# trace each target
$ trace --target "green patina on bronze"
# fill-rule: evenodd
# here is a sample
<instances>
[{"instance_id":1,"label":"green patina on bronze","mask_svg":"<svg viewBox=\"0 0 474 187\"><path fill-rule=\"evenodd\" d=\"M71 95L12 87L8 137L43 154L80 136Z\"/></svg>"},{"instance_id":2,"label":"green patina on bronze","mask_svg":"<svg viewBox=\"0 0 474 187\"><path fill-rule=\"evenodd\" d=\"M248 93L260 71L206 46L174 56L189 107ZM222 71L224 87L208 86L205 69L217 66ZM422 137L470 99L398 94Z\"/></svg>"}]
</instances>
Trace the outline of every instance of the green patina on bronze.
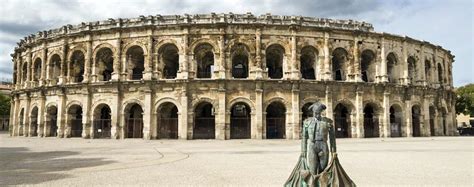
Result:
<instances>
[{"instance_id":1,"label":"green patina on bronze","mask_svg":"<svg viewBox=\"0 0 474 187\"><path fill-rule=\"evenodd\" d=\"M303 124L301 148L301 154L296 165L287 181L285 183L284 187L300 187L313 186L317 187L330 186L356 186L346 173L340 164L337 155L334 129L333 122L331 119L321 116L322 111L326 109L325 105L319 102L316 102L307 109L312 111L313 116L305 120ZM330 148L331 152L329 152L327 142L329 139ZM328 164L329 157L331 158Z\"/></svg>"}]
</instances>

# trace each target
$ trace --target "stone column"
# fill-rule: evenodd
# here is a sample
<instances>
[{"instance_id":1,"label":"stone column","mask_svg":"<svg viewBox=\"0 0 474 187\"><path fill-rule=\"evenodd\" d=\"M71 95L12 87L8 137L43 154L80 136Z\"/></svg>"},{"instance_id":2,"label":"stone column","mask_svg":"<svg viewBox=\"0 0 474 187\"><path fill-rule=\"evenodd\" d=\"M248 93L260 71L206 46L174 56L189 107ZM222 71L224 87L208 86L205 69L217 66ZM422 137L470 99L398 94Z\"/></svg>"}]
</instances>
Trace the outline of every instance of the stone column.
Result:
<instances>
[{"instance_id":1,"label":"stone column","mask_svg":"<svg viewBox=\"0 0 474 187\"><path fill-rule=\"evenodd\" d=\"M327 109L325 111L326 114L324 115L327 117L333 119L334 115L333 112L333 97L332 95L333 93L330 86L326 86L325 95L325 103L327 107Z\"/></svg>"},{"instance_id":2,"label":"stone column","mask_svg":"<svg viewBox=\"0 0 474 187\"><path fill-rule=\"evenodd\" d=\"M28 94L26 96L26 104L24 109L23 122L23 127L22 132L23 130L23 136L28 137L29 133L29 127L27 127L29 123L30 113L30 98Z\"/></svg>"},{"instance_id":3,"label":"stone column","mask_svg":"<svg viewBox=\"0 0 474 187\"><path fill-rule=\"evenodd\" d=\"M383 134L379 134L382 135L380 136L386 138L391 137L391 133L390 114L390 103L389 99L390 93L388 92L384 92L383 95L383 103L382 110L383 108L382 117L382 129Z\"/></svg>"},{"instance_id":4,"label":"stone column","mask_svg":"<svg viewBox=\"0 0 474 187\"><path fill-rule=\"evenodd\" d=\"M291 71L291 78L289 79L295 80L299 80L301 77L300 71L299 71L301 63L302 62L298 62L297 57L297 44L296 29L291 29L292 36L291 37L291 54L290 67L289 71Z\"/></svg>"},{"instance_id":5,"label":"stone column","mask_svg":"<svg viewBox=\"0 0 474 187\"><path fill-rule=\"evenodd\" d=\"M38 120L37 124L38 126L37 131L38 137L44 137L45 135L45 124L44 120L45 106L45 97L41 92L41 95L39 95L38 115Z\"/></svg>"},{"instance_id":6,"label":"stone column","mask_svg":"<svg viewBox=\"0 0 474 187\"><path fill-rule=\"evenodd\" d=\"M217 113L217 115L215 115L215 122L216 120L215 127L216 133L215 135L216 139L220 139L223 140L227 138L227 139L229 138L225 136L226 132L225 124L226 114L226 92L225 83L220 81L219 86L219 87L217 91L218 99Z\"/></svg>"},{"instance_id":7,"label":"stone column","mask_svg":"<svg viewBox=\"0 0 474 187\"><path fill-rule=\"evenodd\" d=\"M407 137L413 137L413 133L412 128L413 128L412 117L412 111L411 102L410 100L406 100L405 103L406 107L405 107L406 125L405 133L404 135ZM403 135L403 133L401 134Z\"/></svg>"},{"instance_id":8,"label":"stone column","mask_svg":"<svg viewBox=\"0 0 474 187\"><path fill-rule=\"evenodd\" d=\"M30 47L27 51L27 76L26 80L27 78L26 85L28 87L30 87L31 83L33 79L32 78L32 68L33 66L31 49Z\"/></svg>"},{"instance_id":9,"label":"stone column","mask_svg":"<svg viewBox=\"0 0 474 187\"><path fill-rule=\"evenodd\" d=\"M385 51L385 40L383 36L381 39L380 60L381 58L380 65L380 82L388 82L387 67L387 63Z\"/></svg>"},{"instance_id":10,"label":"stone column","mask_svg":"<svg viewBox=\"0 0 474 187\"><path fill-rule=\"evenodd\" d=\"M356 132L357 138L364 138L364 124L363 99L363 91L357 91L356 94L356 101L355 105L356 115Z\"/></svg>"},{"instance_id":11,"label":"stone column","mask_svg":"<svg viewBox=\"0 0 474 187\"><path fill-rule=\"evenodd\" d=\"M81 135L83 139L84 138L90 138L90 129L92 129L93 122L91 120L91 116L93 113L91 106L91 100L92 100L90 95L87 90L87 92L83 93L83 97L85 97L83 107L82 127L83 130Z\"/></svg>"},{"instance_id":12,"label":"stone column","mask_svg":"<svg viewBox=\"0 0 474 187\"><path fill-rule=\"evenodd\" d=\"M153 32L150 28L150 30L148 30L149 37L148 38L147 52L147 56L143 58L145 58L144 66L145 66L143 78L145 80L151 80L152 78L153 70L152 65L153 67L153 38L152 36Z\"/></svg>"},{"instance_id":13,"label":"stone column","mask_svg":"<svg viewBox=\"0 0 474 187\"><path fill-rule=\"evenodd\" d=\"M252 134L252 138L256 139L260 139L264 138L263 132L264 132L263 128L264 118L263 120L264 115L263 100L263 93L262 82L258 81L257 81L255 87L256 85L255 98L255 122L257 123L252 123L252 128L251 132Z\"/></svg>"},{"instance_id":14,"label":"stone column","mask_svg":"<svg viewBox=\"0 0 474 187\"><path fill-rule=\"evenodd\" d=\"M330 63L331 59L331 55L332 56L329 51L329 33L325 32L324 35L324 44L323 48L324 54L324 60L323 62L324 72L320 73L323 75L324 74L323 78L321 79L326 81L333 80L332 73L332 67Z\"/></svg>"},{"instance_id":15,"label":"stone column","mask_svg":"<svg viewBox=\"0 0 474 187\"><path fill-rule=\"evenodd\" d=\"M182 50L181 54L179 58L179 68L177 78L180 79L188 79L189 77L189 68L188 70L189 63L188 65L189 57L188 55L189 51L189 35L188 37L189 29L187 28L183 31L184 33L182 37ZM185 115L186 115L186 113L182 113Z\"/></svg>"},{"instance_id":16,"label":"stone column","mask_svg":"<svg viewBox=\"0 0 474 187\"><path fill-rule=\"evenodd\" d=\"M421 66L420 67L416 69L420 70L417 72L419 73L418 76L419 77L418 80L420 85L426 86L427 84L425 69L425 59L424 48L424 44L421 45L420 54L420 62L417 63Z\"/></svg>"},{"instance_id":17,"label":"stone column","mask_svg":"<svg viewBox=\"0 0 474 187\"><path fill-rule=\"evenodd\" d=\"M46 73L48 64L47 61L48 61L47 54L47 50L45 42L43 45L42 54L42 59L41 72L39 84L41 86L45 85L46 77Z\"/></svg>"},{"instance_id":18,"label":"stone column","mask_svg":"<svg viewBox=\"0 0 474 187\"><path fill-rule=\"evenodd\" d=\"M143 131L143 138L148 140L151 139L151 127L152 109L153 104L152 99L152 90L148 89L144 91L144 106L143 113L144 111L143 118L143 126L144 124Z\"/></svg>"},{"instance_id":19,"label":"stone column","mask_svg":"<svg viewBox=\"0 0 474 187\"><path fill-rule=\"evenodd\" d=\"M262 63L261 50L261 29L259 28L256 29L255 38L256 51L255 58L255 76L254 74L255 79L263 79L263 71L262 67L263 67Z\"/></svg>"},{"instance_id":20,"label":"stone column","mask_svg":"<svg viewBox=\"0 0 474 187\"><path fill-rule=\"evenodd\" d=\"M353 68L354 82L364 82L362 81L361 72L361 62L359 52L359 40L360 40L359 36L355 36L354 39L353 56L354 63L353 64Z\"/></svg>"},{"instance_id":21,"label":"stone column","mask_svg":"<svg viewBox=\"0 0 474 187\"><path fill-rule=\"evenodd\" d=\"M114 139L119 139L121 136L121 130L125 124L123 122L122 124L123 115L123 111L120 97L120 93L116 90L115 89L112 93L114 96L111 97L111 103L117 104L115 106L112 104L110 105L111 111L111 138ZM122 137L124 137L123 135L122 133Z\"/></svg>"},{"instance_id":22,"label":"stone column","mask_svg":"<svg viewBox=\"0 0 474 187\"><path fill-rule=\"evenodd\" d=\"M292 124L290 129L287 129L286 133L287 135L287 139L290 139L292 136L292 139L299 139L299 135L301 130L301 122L302 124L300 117L300 100L299 93L300 95L299 84L297 83L293 83L292 88L292 98L291 102L292 106L292 120L290 121ZM298 75L299 74L295 75L298 76Z\"/></svg>"},{"instance_id":23,"label":"stone column","mask_svg":"<svg viewBox=\"0 0 474 187\"><path fill-rule=\"evenodd\" d=\"M357 138L358 136L358 130L357 132L359 122L358 119L357 114L357 110L356 112L354 108L352 112L351 110L350 116L351 124L350 122L351 127L350 125L351 132L350 137L353 138Z\"/></svg>"},{"instance_id":24,"label":"stone column","mask_svg":"<svg viewBox=\"0 0 474 187\"><path fill-rule=\"evenodd\" d=\"M225 37L225 30L222 28L220 28L220 34L218 43L219 49L219 59L217 64L215 63L217 71L218 71L217 74L215 73L217 79L225 79L226 77L225 73L226 68L225 59L225 42L226 44Z\"/></svg>"},{"instance_id":25,"label":"stone column","mask_svg":"<svg viewBox=\"0 0 474 187\"><path fill-rule=\"evenodd\" d=\"M59 99L59 101L57 107L58 112L57 115L57 121L58 131L57 136L61 138L61 137L65 137L65 132L64 134L66 123L65 118L66 108L65 110L66 105L65 104L66 100L65 96L66 97L65 93L60 92L58 95Z\"/></svg>"},{"instance_id":26,"label":"stone column","mask_svg":"<svg viewBox=\"0 0 474 187\"><path fill-rule=\"evenodd\" d=\"M179 109L178 133L179 139L192 139L192 135L191 137L188 137L188 129L189 125L188 124L193 121L188 121L188 112L189 104L188 106L187 88L185 83L182 87L180 100L181 106L181 108Z\"/></svg>"},{"instance_id":27,"label":"stone column","mask_svg":"<svg viewBox=\"0 0 474 187\"><path fill-rule=\"evenodd\" d=\"M116 52L114 55L113 70L111 80L114 81L118 81L120 78L120 74L121 68L120 68L122 61L120 57L122 56L122 46L121 33L119 30L116 34Z\"/></svg>"},{"instance_id":28,"label":"stone column","mask_svg":"<svg viewBox=\"0 0 474 187\"><path fill-rule=\"evenodd\" d=\"M57 85L61 85L65 83L66 81L65 72L67 72L63 69L67 66L68 66L69 62L67 58L68 54L67 56L68 49L67 51L68 46L67 41L68 40L64 39L62 49L61 58L61 62L60 73L59 80L57 84Z\"/></svg>"},{"instance_id":29,"label":"stone column","mask_svg":"<svg viewBox=\"0 0 474 187\"><path fill-rule=\"evenodd\" d=\"M422 118L420 118L422 122L420 125L421 136L429 136L430 132L429 120L430 117L429 112L429 99L425 98L424 100L423 98L423 103L421 107Z\"/></svg>"},{"instance_id":30,"label":"stone column","mask_svg":"<svg viewBox=\"0 0 474 187\"><path fill-rule=\"evenodd\" d=\"M88 35L88 40L86 43L86 52L85 57L84 72L84 76L83 83L87 83L90 82L91 70L91 66L93 66L93 59L92 54L93 56L92 41L92 36L90 35Z\"/></svg>"},{"instance_id":31,"label":"stone column","mask_svg":"<svg viewBox=\"0 0 474 187\"><path fill-rule=\"evenodd\" d=\"M402 79L403 77L403 82L401 82L405 85L408 85L412 83L412 80L410 80L408 68L408 59L407 44L406 40L403 40L403 44L402 53L403 51L402 62L403 74Z\"/></svg>"}]
</instances>

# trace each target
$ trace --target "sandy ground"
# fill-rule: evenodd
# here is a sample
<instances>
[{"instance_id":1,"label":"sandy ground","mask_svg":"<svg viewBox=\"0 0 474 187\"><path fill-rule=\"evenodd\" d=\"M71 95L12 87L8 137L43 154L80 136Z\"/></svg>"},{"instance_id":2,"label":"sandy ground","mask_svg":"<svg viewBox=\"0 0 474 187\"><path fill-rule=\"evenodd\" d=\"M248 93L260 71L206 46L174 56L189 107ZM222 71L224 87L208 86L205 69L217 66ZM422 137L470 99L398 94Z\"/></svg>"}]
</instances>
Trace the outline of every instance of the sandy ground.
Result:
<instances>
[{"instance_id":1,"label":"sandy ground","mask_svg":"<svg viewBox=\"0 0 474 187\"><path fill-rule=\"evenodd\" d=\"M292 140L193 140L189 141L179 140L145 140L137 139L115 140L96 140L73 138L69 139L26 137L9 137L4 131L0 136L0 186L10 185L71 186L109 185L132 186L275 186L282 186L296 162L299 154L300 141ZM474 138L470 137L430 137L425 138L359 139L338 139L338 153L342 166L358 186L426 185L431 186L473 186Z\"/></svg>"}]
</instances>

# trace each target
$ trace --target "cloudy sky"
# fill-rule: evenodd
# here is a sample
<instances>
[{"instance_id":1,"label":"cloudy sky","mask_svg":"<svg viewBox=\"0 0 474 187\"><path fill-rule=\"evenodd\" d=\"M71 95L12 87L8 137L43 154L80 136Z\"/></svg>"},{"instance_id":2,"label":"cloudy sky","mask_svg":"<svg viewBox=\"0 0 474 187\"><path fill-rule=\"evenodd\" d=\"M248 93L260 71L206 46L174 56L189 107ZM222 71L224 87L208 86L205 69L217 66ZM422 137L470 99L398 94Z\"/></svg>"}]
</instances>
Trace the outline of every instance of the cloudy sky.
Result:
<instances>
[{"instance_id":1,"label":"cloudy sky","mask_svg":"<svg viewBox=\"0 0 474 187\"><path fill-rule=\"evenodd\" d=\"M227 1L221 0L164 0L158 1L148 0L14 0L2 0L0 10L0 79L12 79L12 67L10 54L18 41L25 36L38 31L59 27L66 24L78 24L82 22L102 20L109 18L119 18L137 17L141 15L191 14L212 12L219 13L242 13L251 12L257 15L268 13L286 15L297 15L343 19L350 19L366 21L372 23L377 31L405 35L422 40L430 41L452 51L455 56L454 71L454 86L459 86L474 82L473 35L474 26L473 11L473 0L299 0L231 0Z\"/></svg>"}]
</instances>

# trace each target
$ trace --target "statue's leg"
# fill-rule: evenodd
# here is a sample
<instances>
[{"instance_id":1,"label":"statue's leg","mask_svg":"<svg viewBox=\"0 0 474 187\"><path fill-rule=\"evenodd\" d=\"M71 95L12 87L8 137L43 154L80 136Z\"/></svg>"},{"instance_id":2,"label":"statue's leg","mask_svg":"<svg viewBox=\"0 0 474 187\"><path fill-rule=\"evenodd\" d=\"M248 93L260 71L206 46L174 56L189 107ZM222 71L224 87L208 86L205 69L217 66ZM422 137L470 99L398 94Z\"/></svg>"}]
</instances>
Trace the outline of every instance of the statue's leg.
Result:
<instances>
[{"instance_id":1,"label":"statue's leg","mask_svg":"<svg viewBox=\"0 0 474 187\"><path fill-rule=\"evenodd\" d=\"M316 148L314 143L310 141L309 141L307 149L307 161L309 169L311 173L311 174L316 175L317 173L317 168L319 168L319 165L318 160L319 160L318 156L318 152Z\"/></svg>"},{"instance_id":2,"label":"statue's leg","mask_svg":"<svg viewBox=\"0 0 474 187\"><path fill-rule=\"evenodd\" d=\"M322 171L327 167L328 161L329 152L327 143L325 142L320 142L319 162L320 162L320 171Z\"/></svg>"}]
</instances>

